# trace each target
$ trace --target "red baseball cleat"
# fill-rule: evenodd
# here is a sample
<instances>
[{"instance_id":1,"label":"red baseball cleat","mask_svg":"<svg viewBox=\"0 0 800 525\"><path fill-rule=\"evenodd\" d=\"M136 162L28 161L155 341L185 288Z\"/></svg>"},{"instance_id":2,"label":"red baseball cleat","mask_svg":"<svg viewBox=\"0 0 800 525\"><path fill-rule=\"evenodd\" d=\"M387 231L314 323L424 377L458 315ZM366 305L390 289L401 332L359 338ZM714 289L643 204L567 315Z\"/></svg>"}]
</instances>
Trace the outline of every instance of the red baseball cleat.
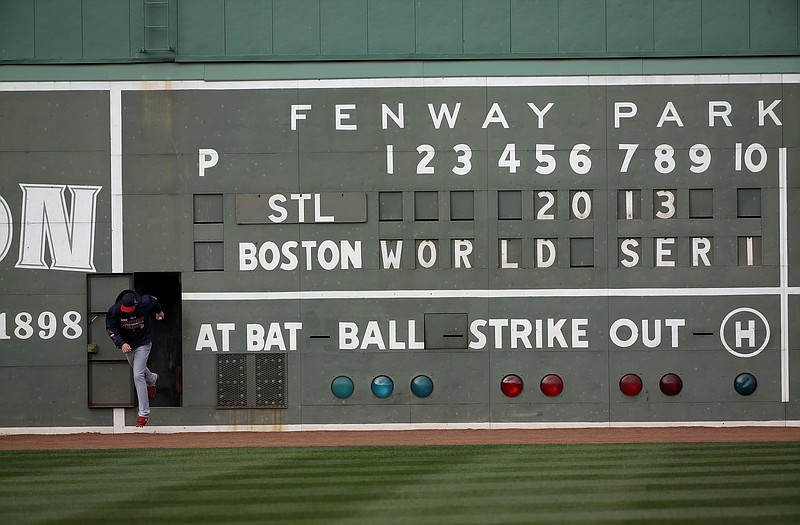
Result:
<instances>
[{"instance_id":1,"label":"red baseball cleat","mask_svg":"<svg viewBox=\"0 0 800 525\"><path fill-rule=\"evenodd\" d=\"M137 419L136 423L136 427L144 427L148 422L148 418L141 416L140 415Z\"/></svg>"},{"instance_id":2,"label":"red baseball cleat","mask_svg":"<svg viewBox=\"0 0 800 525\"><path fill-rule=\"evenodd\" d=\"M159 378L158 374L156 374L157 378L156 377L156 382L151 386L147 386L148 398L150 398L151 399L155 397L157 389L156 384Z\"/></svg>"}]
</instances>

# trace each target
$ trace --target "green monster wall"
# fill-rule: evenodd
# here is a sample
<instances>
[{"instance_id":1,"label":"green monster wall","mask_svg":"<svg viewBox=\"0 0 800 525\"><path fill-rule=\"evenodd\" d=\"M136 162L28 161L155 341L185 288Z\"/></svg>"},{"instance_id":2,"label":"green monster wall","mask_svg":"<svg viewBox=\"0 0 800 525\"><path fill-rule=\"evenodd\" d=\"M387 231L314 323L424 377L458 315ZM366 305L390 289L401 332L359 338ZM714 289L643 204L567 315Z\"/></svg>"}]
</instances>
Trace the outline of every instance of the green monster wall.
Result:
<instances>
[{"instance_id":1,"label":"green monster wall","mask_svg":"<svg viewBox=\"0 0 800 525\"><path fill-rule=\"evenodd\" d=\"M103 318L120 289L131 287L160 296L168 316L157 328L151 367L162 376L149 430L469 427L670 424L796 424L800 419L797 305L799 257L797 232L800 153L800 71L797 1L555 1L307 1L20 1L0 2L0 391L10 407L0 415L0 432L130 431L137 412L127 363L105 334Z\"/></svg>"},{"instance_id":2,"label":"green monster wall","mask_svg":"<svg viewBox=\"0 0 800 525\"><path fill-rule=\"evenodd\" d=\"M710 56L796 55L798 51L798 2L794 0L304 0L7 0L0 5L0 61L12 63L113 63L155 61L283 61L421 59L665 57Z\"/></svg>"}]
</instances>

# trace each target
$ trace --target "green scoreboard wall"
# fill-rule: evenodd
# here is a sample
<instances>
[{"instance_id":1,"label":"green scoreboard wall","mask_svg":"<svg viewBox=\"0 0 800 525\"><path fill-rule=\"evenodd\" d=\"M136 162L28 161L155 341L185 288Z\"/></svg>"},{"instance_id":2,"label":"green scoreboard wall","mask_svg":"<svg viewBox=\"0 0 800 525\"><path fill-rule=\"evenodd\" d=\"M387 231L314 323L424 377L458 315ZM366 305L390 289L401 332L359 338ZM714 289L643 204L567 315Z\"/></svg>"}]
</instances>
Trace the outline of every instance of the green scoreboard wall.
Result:
<instances>
[{"instance_id":1,"label":"green scoreboard wall","mask_svg":"<svg viewBox=\"0 0 800 525\"><path fill-rule=\"evenodd\" d=\"M97 63L154 62L380 60L494 58L586 58L798 55L798 0L102 0L6 0L0 3L0 63Z\"/></svg>"},{"instance_id":2,"label":"green scoreboard wall","mask_svg":"<svg viewBox=\"0 0 800 525\"><path fill-rule=\"evenodd\" d=\"M122 288L157 295L166 308L167 320L158 324L150 367L161 375L149 429L153 431L680 424L796 424L800 421L798 343L798 165L800 157L800 17L798 0L50 0L0 1L0 393L8 403L0 416L0 432L127 431L137 416L128 363L105 334L105 313Z\"/></svg>"},{"instance_id":3,"label":"green scoreboard wall","mask_svg":"<svg viewBox=\"0 0 800 525\"><path fill-rule=\"evenodd\" d=\"M2 385L35 384L34 391L14 389L3 427L108 425L109 407L132 406L129 392L114 385L129 380L99 321L117 292L144 274L180 275L181 298L169 310L178 315L182 397L176 407L155 409L153 423L170 428L262 428L328 428L349 426L613 424L796 421L800 366L797 361L797 211L800 97L798 75L482 77L201 82L4 83L0 103L3 119L2 256L4 301Z\"/></svg>"}]
</instances>

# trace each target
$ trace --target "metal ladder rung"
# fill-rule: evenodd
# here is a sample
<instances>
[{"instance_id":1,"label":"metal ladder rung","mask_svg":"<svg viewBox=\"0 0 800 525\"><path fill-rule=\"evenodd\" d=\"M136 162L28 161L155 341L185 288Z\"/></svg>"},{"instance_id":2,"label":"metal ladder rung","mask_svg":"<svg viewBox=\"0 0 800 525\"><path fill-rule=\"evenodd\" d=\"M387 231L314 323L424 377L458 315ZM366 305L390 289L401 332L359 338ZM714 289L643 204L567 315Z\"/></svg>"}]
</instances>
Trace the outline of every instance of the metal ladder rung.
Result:
<instances>
[{"instance_id":1,"label":"metal ladder rung","mask_svg":"<svg viewBox=\"0 0 800 525\"><path fill-rule=\"evenodd\" d=\"M170 33L169 16L169 0L143 0L142 22L143 32L142 36L143 40L143 46L142 53L155 52L171 52L175 50L169 45ZM150 24L148 21L154 19L161 23ZM155 38L158 44L153 46L151 41ZM166 8L165 12L155 11ZM167 36L162 37L165 31Z\"/></svg>"}]
</instances>

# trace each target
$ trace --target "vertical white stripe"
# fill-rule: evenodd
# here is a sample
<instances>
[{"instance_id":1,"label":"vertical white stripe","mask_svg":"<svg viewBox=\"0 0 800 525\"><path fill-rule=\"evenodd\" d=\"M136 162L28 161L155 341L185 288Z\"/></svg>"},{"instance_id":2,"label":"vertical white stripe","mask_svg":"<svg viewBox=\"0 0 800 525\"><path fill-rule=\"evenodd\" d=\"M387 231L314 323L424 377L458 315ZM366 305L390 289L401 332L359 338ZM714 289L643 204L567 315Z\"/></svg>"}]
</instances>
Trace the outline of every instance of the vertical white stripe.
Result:
<instances>
[{"instance_id":1,"label":"vertical white stripe","mask_svg":"<svg viewBox=\"0 0 800 525\"><path fill-rule=\"evenodd\" d=\"M394 152L393 145L386 145L386 158L387 174L394 174Z\"/></svg>"},{"instance_id":2,"label":"vertical white stripe","mask_svg":"<svg viewBox=\"0 0 800 525\"><path fill-rule=\"evenodd\" d=\"M111 214L111 241L112 273L121 273L123 269L123 234L122 230L123 212L122 187L122 122L121 89L112 83L110 90L110 118L111 178L110 182Z\"/></svg>"},{"instance_id":3,"label":"vertical white stripe","mask_svg":"<svg viewBox=\"0 0 800 525\"><path fill-rule=\"evenodd\" d=\"M626 201L626 219L631 221L634 217L633 202L633 190L626 190L625 195Z\"/></svg>"},{"instance_id":4,"label":"vertical white stripe","mask_svg":"<svg viewBox=\"0 0 800 525\"><path fill-rule=\"evenodd\" d=\"M125 408L113 408L113 426L114 432L121 431L125 429Z\"/></svg>"},{"instance_id":5,"label":"vertical white stripe","mask_svg":"<svg viewBox=\"0 0 800 525\"><path fill-rule=\"evenodd\" d=\"M789 402L789 343L788 288L788 234L787 230L788 216L787 163L787 148L782 146L779 150L779 196L780 252L780 290L781 339L780 354L781 380L781 402Z\"/></svg>"}]
</instances>

